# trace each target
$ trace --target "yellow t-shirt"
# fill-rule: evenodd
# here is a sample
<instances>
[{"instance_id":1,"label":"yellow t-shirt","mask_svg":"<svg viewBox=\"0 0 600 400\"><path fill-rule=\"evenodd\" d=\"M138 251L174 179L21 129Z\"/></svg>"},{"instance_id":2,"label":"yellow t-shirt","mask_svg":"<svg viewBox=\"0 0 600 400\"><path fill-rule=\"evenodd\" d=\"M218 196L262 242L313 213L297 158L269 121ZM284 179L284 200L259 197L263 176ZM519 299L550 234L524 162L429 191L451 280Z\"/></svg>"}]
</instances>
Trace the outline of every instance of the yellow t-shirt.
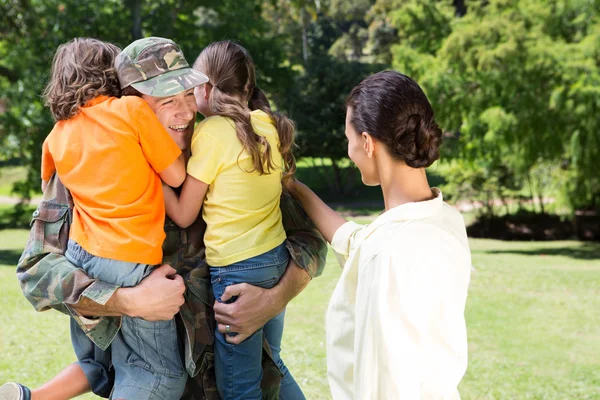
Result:
<instances>
[{"instance_id":1,"label":"yellow t-shirt","mask_svg":"<svg viewBox=\"0 0 600 400\"><path fill-rule=\"evenodd\" d=\"M204 236L207 263L212 267L226 266L262 254L280 245L287 238L282 223L280 207L282 168L283 162L278 148L279 140L277 131L270 117L261 110L251 111L251 120L254 130L257 134L266 138L271 146L272 158L275 167L270 174L259 175L257 171L247 172L253 169L252 159L237 137L234 123L230 118L219 116L208 117L198 125L193 136L191 148L192 154L187 167L188 174L210 186L203 204L202 215L208 227Z\"/></svg>"}]
</instances>

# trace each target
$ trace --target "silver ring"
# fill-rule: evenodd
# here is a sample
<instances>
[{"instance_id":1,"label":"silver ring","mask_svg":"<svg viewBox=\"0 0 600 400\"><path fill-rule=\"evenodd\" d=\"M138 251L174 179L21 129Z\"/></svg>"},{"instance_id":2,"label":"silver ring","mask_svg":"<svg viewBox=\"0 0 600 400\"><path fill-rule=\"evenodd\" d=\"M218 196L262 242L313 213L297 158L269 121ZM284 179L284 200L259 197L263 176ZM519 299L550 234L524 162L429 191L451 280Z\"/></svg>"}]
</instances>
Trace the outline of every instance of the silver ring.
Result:
<instances>
[{"instance_id":1,"label":"silver ring","mask_svg":"<svg viewBox=\"0 0 600 400\"><path fill-rule=\"evenodd\" d=\"M228 333L232 332L231 331L231 326L229 325L225 325L225 331Z\"/></svg>"}]
</instances>

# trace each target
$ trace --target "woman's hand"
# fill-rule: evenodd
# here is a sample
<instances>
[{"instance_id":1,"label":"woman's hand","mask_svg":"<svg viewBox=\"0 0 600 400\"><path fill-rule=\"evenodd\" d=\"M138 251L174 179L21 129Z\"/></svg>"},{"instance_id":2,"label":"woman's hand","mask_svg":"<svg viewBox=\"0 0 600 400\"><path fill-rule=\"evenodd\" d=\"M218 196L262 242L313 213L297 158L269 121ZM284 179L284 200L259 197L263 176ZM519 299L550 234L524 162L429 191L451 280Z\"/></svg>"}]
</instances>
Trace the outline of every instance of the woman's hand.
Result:
<instances>
[{"instance_id":1,"label":"woman's hand","mask_svg":"<svg viewBox=\"0 0 600 400\"><path fill-rule=\"evenodd\" d=\"M295 199L299 201L309 217L313 222L324 238L330 243L336 230L347 221L328 206L310 189L306 185L295 179L289 179L289 182L284 182L285 187Z\"/></svg>"},{"instance_id":2,"label":"woman's hand","mask_svg":"<svg viewBox=\"0 0 600 400\"><path fill-rule=\"evenodd\" d=\"M295 194L297 191L297 186L300 182L293 176L286 179L282 182L285 188L292 196L296 197Z\"/></svg>"}]
</instances>

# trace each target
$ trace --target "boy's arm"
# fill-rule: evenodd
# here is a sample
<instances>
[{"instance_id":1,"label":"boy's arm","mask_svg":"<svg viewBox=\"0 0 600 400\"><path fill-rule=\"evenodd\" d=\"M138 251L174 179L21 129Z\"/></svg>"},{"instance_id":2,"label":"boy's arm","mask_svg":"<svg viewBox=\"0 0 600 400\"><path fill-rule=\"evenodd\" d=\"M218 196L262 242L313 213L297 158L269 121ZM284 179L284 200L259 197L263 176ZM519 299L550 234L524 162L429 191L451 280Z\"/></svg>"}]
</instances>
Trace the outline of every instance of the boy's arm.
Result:
<instances>
[{"instance_id":1,"label":"boy's arm","mask_svg":"<svg viewBox=\"0 0 600 400\"><path fill-rule=\"evenodd\" d=\"M172 164L159 173L161 180L169 186L174 187L179 187L183 183L186 178L186 169L185 165L184 154L182 153Z\"/></svg>"},{"instance_id":2,"label":"boy's arm","mask_svg":"<svg viewBox=\"0 0 600 400\"><path fill-rule=\"evenodd\" d=\"M196 221L198 216L208 189L209 185L189 175L188 175L183 185L181 192L179 196L170 188L163 185L163 191L165 202L166 212L169 218L179 226L183 228L186 228Z\"/></svg>"},{"instance_id":3,"label":"boy's arm","mask_svg":"<svg viewBox=\"0 0 600 400\"><path fill-rule=\"evenodd\" d=\"M48 182L50 178L54 173L56 168L54 162L53 158L49 150L49 147L47 139L43 143L42 147L41 166L42 192L45 192Z\"/></svg>"},{"instance_id":4,"label":"boy's arm","mask_svg":"<svg viewBox=\"0 0 600 400\"><path fill-rule=\"evenodd\" d=\"M162 125L146 101L132 96L128 101L135 103L139 108L139 112L135 121L140 146L145 158L151 166L166 184L173 187L179 187L184 181L186 174L184 157L181 150Z\"/></svg>"}]
</instances>

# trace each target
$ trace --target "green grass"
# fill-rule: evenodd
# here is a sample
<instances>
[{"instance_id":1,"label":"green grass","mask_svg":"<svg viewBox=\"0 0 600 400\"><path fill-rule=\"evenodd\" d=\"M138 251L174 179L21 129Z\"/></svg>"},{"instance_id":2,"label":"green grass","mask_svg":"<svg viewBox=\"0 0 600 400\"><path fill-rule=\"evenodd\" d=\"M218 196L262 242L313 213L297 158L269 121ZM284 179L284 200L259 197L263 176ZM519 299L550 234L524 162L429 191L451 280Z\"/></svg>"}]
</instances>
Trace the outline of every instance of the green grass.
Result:
<instances>
[{"instance_id":1,"label":"green grass","mask_svg":"<svg viewBox=\"0 0 600 400\"><path fill-rule=\"evenodd\" d=\"M0 168L0 196L11 196L12 187L15 182L21 181L26 179L27 175L27 171L25 166L9 166Z\"/></svg>"},{"instance_id":2,"label":"green grass","mask_svg":"<svg viewBox=\"0 0 600 400\"><path fill-rule=\"evenodd\" d=\"M466 313L469 338L470 359L467 373L459 388L463 399L600 399L600 245L575 242L503 242L491 240L471 240L474 267ZM24 230L0 230L0 341L0 382L16 380L36 387L75 359L68 336L68 318L56 312L36 313L21 294L13 269L28 234ZM325 310L332 291L341 271L331 253L324 275L310 283L307 289L288 306L283 347L284 359L309 399L329 399L326 371L324 323ZM92 399L91 395L82 398Z\"/></svg>"}]
</instances>

